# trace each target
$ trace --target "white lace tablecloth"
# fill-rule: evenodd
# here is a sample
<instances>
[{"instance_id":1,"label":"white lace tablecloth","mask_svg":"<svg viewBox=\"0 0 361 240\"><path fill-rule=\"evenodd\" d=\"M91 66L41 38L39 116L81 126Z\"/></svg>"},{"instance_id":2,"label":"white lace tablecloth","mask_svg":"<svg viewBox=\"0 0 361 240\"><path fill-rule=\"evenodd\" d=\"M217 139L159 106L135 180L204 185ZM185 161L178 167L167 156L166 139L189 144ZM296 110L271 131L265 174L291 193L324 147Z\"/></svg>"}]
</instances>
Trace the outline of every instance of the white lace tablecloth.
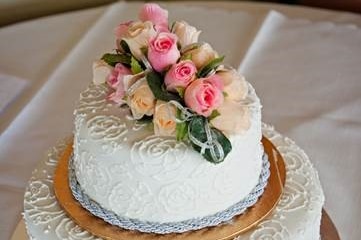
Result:
<instances>
[{"instance_id":1,"label":"white lace tablecloth","mask_svg":"<svg viewBox=\"0 0 361 240\"><path fill-rule=\"evenodd\" d=\"M210 42L218 51L227 55L226 62L239 67L255 87L263 103L264 121L273 124L281 133L294 139L308 154L318 170L326 197L326 209L336 224L343 239L359 239L361 232L359 220L361 216L361 195L357 194L361 189L361 167L359 163L361 135L361 46L361 16L346 13L254 3L186 3L191 6L183 7L184 3L162 3L170 12L171 19L185 19L202 30L202 39ZM22 209L24 188L33 168L49 147L54 146L58 140L71 133L73 126L72 112L80 91L89 83L91 75L91 62L113 46L112 28L120 21L134 18L141 3L117 3L116 5L55 16L15 25L0 29L0 74L14 77L25 82L26 87L8 94L6 99L12 99L0 113L0 239L9 239L19 219ZM272 9L282 13L270 12Z\"/></svg>"}]
</instances>

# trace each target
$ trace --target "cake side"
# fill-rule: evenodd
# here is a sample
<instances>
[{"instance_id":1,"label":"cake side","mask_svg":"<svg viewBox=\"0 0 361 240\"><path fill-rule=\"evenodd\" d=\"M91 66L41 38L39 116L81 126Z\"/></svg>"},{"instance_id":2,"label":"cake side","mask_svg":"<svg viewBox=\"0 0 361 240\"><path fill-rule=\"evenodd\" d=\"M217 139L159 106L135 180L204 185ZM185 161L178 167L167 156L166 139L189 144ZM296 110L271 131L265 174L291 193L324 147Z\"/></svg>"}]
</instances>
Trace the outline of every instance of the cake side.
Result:
<instances>
[{"instance_id":1,"label":"cake side","mask_svg":"<svg viewBox=\"0 0 361 240\"><path fill-rule=\"evenodd\" d=\"M271 140L285 160L286 170L286 181L280 201L271 215L264 221L260 223L254 231L249 231L235 239L238 240L256 240L265 238L291 240L305 239L316 240L320 240L320 229L322 213L322 208L325 202L325 198L319 178L318 173L306 153L290 139L281 135L271 126L263 124L262 129L264 135Z\"/></svg>"},{"instance_id":2,"label":"cake side","mask_svg":"<svg viewBox=\"0 0 361 240\"><path fill-rule=\"evenodd\" d=\"M247 101L250 105L251 125L245 134L229 136L234 147L224 162L216 165L206 161L195 151L183 142L179 142L173 137L155 136L148 125L133 120L128 109L109 104L101 101L107 93L107 87L102 85L91 85L88 89L82 93L75 114L74 153L75 171L77 178L85 193L103 207L121 216L142 220L162 223L186 220L210 215L222 211L241 200L250 193L258 182L261 169L263 149L260 143L261 139L261 119L260 102L254 90L250 85Z\"/></svg>"}]
</instances>

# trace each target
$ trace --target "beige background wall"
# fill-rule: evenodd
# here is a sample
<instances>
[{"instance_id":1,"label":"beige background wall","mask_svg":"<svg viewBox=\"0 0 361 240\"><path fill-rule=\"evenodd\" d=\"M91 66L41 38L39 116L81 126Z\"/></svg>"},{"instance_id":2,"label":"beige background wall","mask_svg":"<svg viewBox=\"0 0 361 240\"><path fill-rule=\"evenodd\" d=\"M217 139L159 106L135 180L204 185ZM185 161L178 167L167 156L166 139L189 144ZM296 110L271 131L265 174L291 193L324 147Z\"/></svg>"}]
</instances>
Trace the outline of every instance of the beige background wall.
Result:
<instances>
[{"instance_id":1,"label":"beige background wall","mask_svg":"<svg viewBox=\"0 0 361 240\"><path fill-rule=\"evenodd\" d=\"M104 4L116 1L117 0L0 0L0 26L6 25L24 20L48 15L67 11L80 9L98 6Z\"/></svg>"}]
</instances>

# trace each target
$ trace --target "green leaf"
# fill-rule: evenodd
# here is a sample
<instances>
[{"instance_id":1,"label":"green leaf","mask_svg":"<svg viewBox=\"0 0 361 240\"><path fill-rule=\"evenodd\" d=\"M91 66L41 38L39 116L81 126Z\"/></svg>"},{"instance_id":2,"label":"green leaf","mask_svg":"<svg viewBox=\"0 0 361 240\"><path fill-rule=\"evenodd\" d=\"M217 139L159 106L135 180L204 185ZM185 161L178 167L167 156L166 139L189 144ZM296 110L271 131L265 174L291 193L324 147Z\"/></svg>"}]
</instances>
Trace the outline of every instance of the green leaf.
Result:
<instances>
[{"instance_id":1,"label":"green leaf","mask_svg":"<svg viewBox=\"0 0 361 240\"><path fill-rule=\"evenodd\" d=\"M188 123L186 122L182 122L178 123L177 121L176 126L176 137L177 141L181 141L186 139L188 131ZM177 114L176 115L179 120L181 113L181 112L178 108L177 110Z\"/></svg>"},{"instance_id":2,"label":"green leaf","mask_svg":"<svg viewBox=\"0 0 361 240\"><path fill-rule=\"evenodd\" d=\"M202 156L208 161L216 164L222 162L228 154L232 149L232 147L231 143L227 137L219 130L215 128L210 128L211 133L212 137L218 141L222 147L224 153L224 157L218 161L215 161L212 157L210 149L206 149L203 155L202 153ZM204 127L207 120L205 117L201 116L195 116L190 122L188 127L189 127L190 134L196 138L201 142L206 142L207 140L207 135L205 131L205 127ZM201 147L195 144L194 144L191 140L192 146L196 151L201 152Z\"/></svg>"},{"instance_id":3,"label":"green leaf","mask_svg":"<svg viewBox=\"0 0 361 240\"><path fill-rule=\"evenodd\" d=\"M147 82L150 88L156 99L167 101L174 100L179 102L183 100L176 94L166 91L166 90L163 86L163 81L164 83L162 76L155 72L149 72L146 76Z\"/></svg>"},{"instance_id":4,"label":"green leaf","mask_svg":"<svg viewBox=\"0 0 361 240\"><path fill-rule=\"evenodd\" d=\"M219 116L220 116L220 114L217 110L213 110L211 114L208 118L209 121Z\"/></svg>"},{"instance_id":5,"label":"green leaf","mask_svg":"<svg viewBox=\"0 0 361 240\"><path fill-rule=\"evenodd\" d=\"M224 91L223 92L222 91L223 95L225 98L228 97L228 93Z\"/></svg>"},{"instance_id":6,"label":"green leaf","mask_svg":"<svg viewBox=\"0 0 361 240\"><path fill-rule=\"evenodd\" d=\"M187 132L188 124L185 122L181 122L183 123L177 123L176 126L176 135L177 141L182 141L186 139L187 137Z\"/></svg>"},{"instance_id":7,"label":"green leaf","mask_svg":"<svg viewBox=\"0 0 361 240\"><path fill-rule=\"evenodd\" d=\"M187 136L187 132L188 126L187 122L183 122L181 123L177 123L176 126L176 135L177 141L180 141L185 140Z\"/></svg>"},{"instance_id":8,"label":"green leaf","mask_svg":"<svg viewBox=\"0 0 361 240\"><path fill-rule=\"evenodd\" d=\"M140 119L136 120L138 122L142 124L147 124L152 122L153 120L153 116L149 116L145 115Z\"/></svg>"},{"instance_id":9,"label":"green leaf","mask_svg":"<svg viewBox=\"0 0 361 240\"><path fill-rule=\"evenodd\" d=\"M185 88L181 87L176 87L176 90L181 98L184 98Z\"/></svg>"},{"instance_id":10,"label":"green leaf","mask_svg":"<svg viewBox=\"0 0 361 240\"><path fill-rule=\"evenodd\" d=\"M125 40L121 40L120 43L121 48L125 51L123 52L129 53L127 54L131 54L131 52L129 46Z\"/></svg>"},{"instance_id":11,"label":"green leaf","mask_svg":"<svg viewBox=\"0 0 361 240\"><path fill-rule=\"evenodd\" d=\"M107 53L103 55L101 59L105 61L108 64L114 67L117 63L121 63L126 65L129 66L130 66L131 62L131 56L127 54L115 54Z\"/></svg>"},{"instance_id":12,"label":"green leaf","mask_svg":"<svg viewBox=\"0 0 361 240\"><path fill-rule=\"evenodd\" d=\"M202 78L207 76L210 72L218 67L223 61L225 57L223 55L222 57L216 58L212 60L208 63L202 68L200 70L197 74L199 78Z\"/></svg>"},{"instance_id":13,"label":"green leaf","mask_svg":"<svg viewBox=\"0 0 361 240\"><path fill-rule=\"evenodd\" d=\"M140 64L134 57L131 57L131 70L133 74L137 74L141 72L143 72L142 66Z\"/></svg>"}]
</instances>

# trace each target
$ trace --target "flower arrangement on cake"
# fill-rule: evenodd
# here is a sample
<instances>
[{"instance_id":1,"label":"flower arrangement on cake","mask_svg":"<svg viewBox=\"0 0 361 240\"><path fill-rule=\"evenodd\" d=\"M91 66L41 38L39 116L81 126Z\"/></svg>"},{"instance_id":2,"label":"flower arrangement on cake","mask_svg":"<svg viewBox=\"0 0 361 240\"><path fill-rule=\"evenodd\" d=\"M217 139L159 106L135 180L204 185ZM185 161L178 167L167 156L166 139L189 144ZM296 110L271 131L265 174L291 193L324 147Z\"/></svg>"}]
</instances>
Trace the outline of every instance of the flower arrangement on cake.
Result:
<instances>
[{"instance_id":1,"label":"flower arrangement on cake","mask_svg":"<svg viewBox=\"0 0 361 240\"><path fill-rule=\"evenodd\" d=\"M244 78L237 71L222 64L224 56L220 56L208 43L202 43L197 40L201 32L184 21L177 21L170 25L168 23L168 11L155 4L150 3L144 5L139 14L139 20L123 23L116 27L115 31L116 39L116 48L114 53L105 53L100 60L94 62L93 67L94 84L107 84L112 90L106 99L118 105L129 107L134 119L153 123L155 135L176 137L178 141L186 141L207 160L213 163L221 163L232 149L232 145L228 137L233 134L240 134L248 129L250 125L250 119L248 109L243 101L246 97L248 92L248 86Z\"/></svg>"}]
</instances>

